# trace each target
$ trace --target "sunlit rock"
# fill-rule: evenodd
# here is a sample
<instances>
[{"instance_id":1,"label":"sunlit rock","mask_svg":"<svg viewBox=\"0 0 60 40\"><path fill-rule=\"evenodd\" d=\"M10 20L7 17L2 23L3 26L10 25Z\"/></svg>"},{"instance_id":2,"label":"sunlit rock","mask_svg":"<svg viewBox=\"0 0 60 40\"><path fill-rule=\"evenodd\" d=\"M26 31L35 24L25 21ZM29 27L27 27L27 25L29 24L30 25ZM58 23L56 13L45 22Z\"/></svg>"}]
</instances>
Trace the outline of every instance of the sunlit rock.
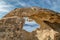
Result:
<instances>
[{"instance_id":1,"label":"sunlit rock","mask_svg":"<svg viewBox=\"0 0 60 40\"><path fill-rule=\"evenodd\" d=\"M11 39L11 38L7 36L8 37L7 40L10 38L10 40L56 40L60 40L60 14L59 13L48 9L36 7L30 7L26 8L17 8L13 10L3 17L3 18L7 18L16 16L20 18L28 17L29 18L33 20L38 24L40 25L40 28L38 28L34 31L32 32L28 32L24 30L23 32L23 30L19 31L13 34L14 33L10 32L14 35L15 34L15 39L13 38ZM1 19L1 23L3 21L3 24L0 25L0 26L4 25L6 23L5 20L2 20ZM24 26L21 26L22 25L25 23L23 22L20 26L23 27ZM16 25L14 23L11 23L11 25L13 24ZM9 22L10 25L9 19L7 22ZM15 32L16 30L17 29L13 30ZM15 27L20 27L18 26L16 26ZM10 36L10 33L6 33L9 34ZM18 22L20 20L18 20L17 18ZM17 20L14 21L15 23L16 21ZM14 27L14 26L12 26L10 27ZM2 29L3 28L0 29L1 31ZM19 33L22 32L22 34ZM18 39L17 36L16 35L18 35ZM18 25L19 23L16 24ZM9 27L7 24L6 25ZM22 37L20 36L23 35ZM14 20L13 18L12 20ZM5 30L7 30L6 28ZM12 38L13 37L14 37L13 35ZM28 21L29 21L29 20L28 19ZM12 21L11 20L11 22L12 22ZM4 27L5 26L3 26L3 27ZM10 28L10 29L11 29L12 28ZM6 34L5 33L5 35L6 35ZM0 38L1 38L1 37L0 36ZM21 39L22 38L24 39Z\"/></svg>"}]
</instances>

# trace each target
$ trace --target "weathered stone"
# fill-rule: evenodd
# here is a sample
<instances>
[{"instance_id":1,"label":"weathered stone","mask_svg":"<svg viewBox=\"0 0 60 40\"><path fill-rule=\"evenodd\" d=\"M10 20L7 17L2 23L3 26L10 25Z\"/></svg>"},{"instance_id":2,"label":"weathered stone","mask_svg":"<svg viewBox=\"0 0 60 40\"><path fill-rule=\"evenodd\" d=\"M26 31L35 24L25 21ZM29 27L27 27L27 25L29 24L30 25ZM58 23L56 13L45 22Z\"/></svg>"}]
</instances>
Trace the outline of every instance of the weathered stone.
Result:
<instances>
[{"instance_id":1,"label":"weathered stone","mask_svg":"<svg viewBox=\"0 0 60 40\"><path fill-rule=\"evenodd\" d=\"M15 17L4 18L0 20L0 28L7 27L5 28L10 27L8 28L17 27L18 29L18 26L21 30L23 26L25 21L23 18L21 18L14 16Z\"/></svg>"},{"instance_id":2,"label":"weathered stone","mask_svg":"<svg viewBox=\"0 0 60 40\"><path fill-rule=\"evenodd\" d=\"M16 16L20 18L23 18L23 17L28 17L36 21L36 23L38 23L40 25L40 28L37 29L37 30L34 31L34 32L29 33L29 32L26 32L26 31L22 30L21 31L19 30L19 31L16 31L17 28L16 27L19 27L19 26L11 26L11 27L15 27L15 28L12 28L12 29L15 29L13 30L14 32L9 32L6 28L5 30L7 30L6 32L8 32L7 35L9 34L10 36L9 37L7 36L7 40L11 39L10 40L60 40L60 14L58 12L54 12L55 11L49 10L49 9L39 8L39 7L29 7L29 8L17 8L13 10L8 14L2 18L9 18L9 17L13 17ZM10 23L10 21L12 22L10 19L8 21L5 22L5 20L1 20L1 22L4 22L0 26L3 26L2 28L3 28L4 31L4 28L3 27L6 25L9 27L6 23L11 24L11 25L15 25L14 23ZM15 36L15 38L13 38L12 39L10 38L11 34L10 33L12 33L13 35L12 37L14 37ZM15 20L15 21L13 21L13 22L16 22L16 20L15 19L12 19L12 20ZM23 25L24 23L19 25ZM21 35L23 35L23 37L21 37ZM17 23L17 25L20 23ZM0 30L2 30L1 28ZM23 27L23 26L20 26ZM18 36L15 35L18 35ZM19 21L19 20L17 19ZM0 37L0 38L2 38ZM17 37L19 37L17 38ZM9 22L9 23L8 22ZM11 28L10 28L11 29ZM16 28L16 29L15 28ZM22 33L21 33L22 32ZM21 33L21 34L20 34ZM6 35L6 34L5 35ZM20 35L20 36L19 36ZM5 39L6 39L6 38Z\"/></svg>"},{"instance_id":3,"label":"weathered stone","mask_svg":"<svg viewBox=\"0 0 60 40\"><path fill-rule=\"evenodd\" d=\"M32 33L30 33L24 30L22 30L23 25L25 21L23 18L20 18L15 16L15 17L4 18L0 20L0 40L38 40L36 36L35 37L35 33L30 32Z\"/></svg>"}]
</instances>

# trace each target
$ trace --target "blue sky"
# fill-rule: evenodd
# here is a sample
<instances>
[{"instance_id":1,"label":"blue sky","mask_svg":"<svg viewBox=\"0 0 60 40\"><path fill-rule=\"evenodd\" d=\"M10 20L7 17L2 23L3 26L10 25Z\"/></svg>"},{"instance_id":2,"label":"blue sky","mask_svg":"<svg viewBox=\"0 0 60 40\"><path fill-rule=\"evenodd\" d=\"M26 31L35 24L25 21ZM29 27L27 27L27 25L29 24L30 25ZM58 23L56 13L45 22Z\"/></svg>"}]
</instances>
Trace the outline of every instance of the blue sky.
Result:
<instances>
[{"instance_id":1,"label":"blue sky","mask_svg":"<svg viewBox=\"0 0 60 40\"><path fill-rule=\"evenodd\" d=\"M1 18L5 15L12 10L16 8L27 7L36 6L44 8L47 8L55 11L60 12L60 0L0 0L0 18Z\"/></svg>"}]
</instances>

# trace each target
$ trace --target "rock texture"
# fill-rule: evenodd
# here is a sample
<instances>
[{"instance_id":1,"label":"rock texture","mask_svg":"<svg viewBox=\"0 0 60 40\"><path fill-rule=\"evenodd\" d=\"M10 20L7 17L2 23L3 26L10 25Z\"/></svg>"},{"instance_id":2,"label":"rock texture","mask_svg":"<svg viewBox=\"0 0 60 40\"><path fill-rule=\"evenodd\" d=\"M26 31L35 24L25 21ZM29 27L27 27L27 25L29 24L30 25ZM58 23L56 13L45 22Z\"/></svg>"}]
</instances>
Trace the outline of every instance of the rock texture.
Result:
<instances>
[{"instance_id":1,"label":"rock texture","mask_svg":"<svg viewBox=\"0 0 60 40\"><path fill-rule=\"evenodd\" d=\"M1 31L5 31L0 33L4 33L0 35L1 40L60 40L60 14L58 12L54 12L55 11L49 10L49 9L45 9L45 8L39 8L39 7L29 7L29 8L17 8L13 10L3 17L3 19L0 20L1 23L0 24L1 27L0 28ZM31 19L35 20L37 24L38 23L40 25L40 28L37 29L38 29L32 32L30 32L30 33L24 30L22 30L25 21L24 21L24 17L29 17ZM22 22L20 23L20 22ZM12 25L14 25L12 26ZM10 29L8 30L8 29ZM9 31L9 30L11 30ZM11 33L13 33L11 34ZM3 36L3 35L5 35ZM4 38L2 39L2 38ZM17 23L16 23L17 22ZM10 26L9 25L10 25ZM12 36L12 37L11 37Z\"/></svg>"},{"instance_id":2,"label":"rock texture","mask_svg":"<svg viewBox=\"0 0 60 40\"><path fill-rule=\"evenodd\" d=\"M39 39L35 36L35 32L33 33L34 32L30 33L24 30L22 30L22 28L24 23L24 19L22 19L18 17L12 17L8 18L4 18L1 20L0 21L0 40L37 40Z\"/></svg>"},{"instance_id":3,"label":"rock texture","mask_svg":"<svg viewBox=\"0 0 60 40\"><path fill-rule=\"evenodd\" d=\"M4 18L1 20L0 21L0 27L14 27L12 26L16 27L19 27L21 30L23 26L25 21L23 18L21 18L14 16L15 17Z\"/></svg>"}]
</instances>

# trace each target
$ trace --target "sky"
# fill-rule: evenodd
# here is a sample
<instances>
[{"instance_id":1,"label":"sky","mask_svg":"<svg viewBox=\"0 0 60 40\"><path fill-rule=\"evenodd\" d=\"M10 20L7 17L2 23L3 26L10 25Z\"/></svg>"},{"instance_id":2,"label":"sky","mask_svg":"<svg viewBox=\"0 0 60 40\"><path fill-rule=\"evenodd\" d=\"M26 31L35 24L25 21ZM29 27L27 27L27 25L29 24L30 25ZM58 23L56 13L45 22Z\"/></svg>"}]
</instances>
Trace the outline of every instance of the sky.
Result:
<instances>
[{"instance_id":1,"label":"sky","mask_svg":"<svg viewBox=\"0 0 60 40\"><path fill-rule=\"evenodd\" d=\"M45 8L58 12L60 12L60 0L0 0L0 18L1 18L7 14L12 10L16 8L29 7L35 6ZM28 23L27 27L30 23L31 25L30 26L33 24L35 26L40 26L38 25L34 22L31 23L27 22L25 23L27 24ZM30 31L32 30L30 29L31 27L29 28L25 27L27 26L25 25L24 29L26 30L26 29L30 30ZM36 27L32 27L32 28L33 30L35 28L36 30ZM35 25L35 24L36 24L37 25Z\"/></svg>"},{"instance_id":2,"label":"sky","mask_svg":"<svg viewBox=\"0 0 60 40\"><path fill-rule=\"evenodd\" d=\"M7 14L7 13L16 8L27 7L37 6L40 7L50 9L55 11L60 12L60 0L0 0L0 18L1 18Z\"/></svg>"}]
</instances>

